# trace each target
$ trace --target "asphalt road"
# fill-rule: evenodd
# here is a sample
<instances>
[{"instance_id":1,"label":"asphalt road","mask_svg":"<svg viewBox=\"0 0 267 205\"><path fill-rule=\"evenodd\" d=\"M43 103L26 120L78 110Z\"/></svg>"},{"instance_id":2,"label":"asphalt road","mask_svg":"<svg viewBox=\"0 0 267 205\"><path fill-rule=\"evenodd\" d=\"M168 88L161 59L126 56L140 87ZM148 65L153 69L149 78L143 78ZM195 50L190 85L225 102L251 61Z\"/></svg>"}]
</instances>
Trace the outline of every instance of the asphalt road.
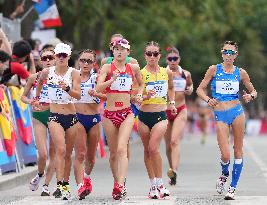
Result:
<instances>
[{"instance_id":1,"label":"asphalt road","mask_svg":"<svg viewBox=\"0 0 267 205\"><path fill-rule=\"evenodd\" d=\"M131 156L127 181L128 195L126 199L122 201L114 201L111 196L113 181L110 169L109 168L108 159L97 159L95 168L92 174L93 186L93 192L85 200L79 201L76 197L76 187L73 174L72 172L71 183L72 199L68 201L64 201L50 197L40 197L40 189L34 192L30 191L27 184L19 185L15 188L3 191L0 191L0 204L7 205L36 205L54 205L68 204L72 205L79 204L164 204L184 204L188 205L203 204L231 204L254 205L267 204L267 137L246 137L244 152L244 167L240 182L237 191L237 196L235 201L224 201L224 195L216 194L215 183L220 174L219 153L216 141L214 136L209 136L205 145L200 145L200 138L196 136L185 136L182 142L182 152L181 163L178 175L178 184L174 187L169 187L166 173L168 166L163 142L161 152L163 157L164 167L164 182L171 192L171 196L167 199L156 200L148 199L147 196L149 189L149 182L143 161L143 145L138 141L131 145ZM55 180L53 180L50 189L53 190L55 186Z\"/></svg>"}]
</instances>

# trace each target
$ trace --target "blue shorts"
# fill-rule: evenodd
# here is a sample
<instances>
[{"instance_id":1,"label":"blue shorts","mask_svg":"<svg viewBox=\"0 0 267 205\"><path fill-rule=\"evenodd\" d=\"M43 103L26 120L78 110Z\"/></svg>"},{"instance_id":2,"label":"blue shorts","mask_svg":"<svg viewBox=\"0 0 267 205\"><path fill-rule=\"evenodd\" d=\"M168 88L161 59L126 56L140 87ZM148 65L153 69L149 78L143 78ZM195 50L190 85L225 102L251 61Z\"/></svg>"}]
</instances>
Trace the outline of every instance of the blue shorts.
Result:
<instances>
[{"instance_id":1,"label":"blue shorts","mask_svg":"<svg viewBox=\"0 0 267 205\"><path fill-rule=\"evenodd\" d=\"M229 109L225 110L220 110L214 111L215 119L216 121L220 121L223 122L228 125L231 125L236 118L244 112L243 107L239 104Z\"/></svg>"},{"instance_id":2,"label":"blue shorts","mask_svg":"<svg viewBox=\"0 0 267 205\"><path fill-rule=\"evenodd\" d=\"M82 124L86 131L86 133L88 133L92 127L99 123L101 121L101 117L100 114L90 115L86 115L78 113L77 112L77 116L80 123Z\"/></svg>"}]
</instances>

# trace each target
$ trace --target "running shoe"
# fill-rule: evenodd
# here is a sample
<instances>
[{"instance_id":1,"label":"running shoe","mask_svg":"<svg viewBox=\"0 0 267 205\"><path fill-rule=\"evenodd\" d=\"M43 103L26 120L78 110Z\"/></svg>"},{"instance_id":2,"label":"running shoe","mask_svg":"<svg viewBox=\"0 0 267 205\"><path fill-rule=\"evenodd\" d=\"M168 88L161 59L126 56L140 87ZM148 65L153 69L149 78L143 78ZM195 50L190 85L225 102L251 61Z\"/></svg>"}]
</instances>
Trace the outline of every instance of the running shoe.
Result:
<instances>
[{"instance_id":1,"label":"running shoe","mask_svg":"<svg viewBox=\"0 0 267 205\"><path fill-rule=\"evenodd\" d=\"M169 184L172 185L176 185L176 183L177 175L175 171L173 171L170 167L167 173L167 174L170 179Z\"/></svg>"},{"instance_id":2,"label":"running shoe","mask_svg":"<svg viewBox=\"0 0 267 205\"><path fill-rule=\"evenodd\" d=\"M159 191L156 186L152 186L150 189L148 196L150 199L159 199L160 198L160 194Z\"/></svg>"},{"instance_id":3,"label":"running shoe","mask_svg":"<svg viewBox=\"0 0 267 205\"><path fill-rule=\"evenodd\" d=\"M157 188L159 192L160 196L160 198L164 198L165 197L170 196L170 193L168 189L162 184L163 185L158 186Z\"/></svg>"},{"instance_id":4,"label":"running shoe","mask_svg":"<svg viewBox=\"0 0 267 205\"><path fill-rule=\"evenodd\" d=\"M229 186L231 187L229 187L224 199L227 200L235 200L235 192L236 188Z\"/></svg>"},{"instance_id":5,"label":"running shoe","mask_svg":"<svg viewBox=\"0 0 267 205\"><path fill-rule=\"evenodd\" d=\"M35 191L38 189L39 185L39 183L42 177L39 177L39 175L37 173L36 176L30 181L30 185L29 186L30 190Z\"/></svg>"},{"instance_id":6,"label":"running shoe","mask_svg":"<svg viewBox=\"0 0 267 205\"><path fill-rule=\"evenodd\" d=\"M41 196L50 196L50 192L47 185L43 185L42 188Z\"/></svg>"},{"instance_id":7,"label":"running shoe","mask_svg":"<svg viewBox=\"0 0 267 205\"><path fill-rule=\"evenodd\" d=\"M78 196L79 200L86 199L84 198L92 192L92 187L91 178L88 179L84 178L83 180L83 184L78 190Z\"/></svg>"},{"instance_id":8,"label":"running shoe","mask_svg":"<svg viewBox=\"0 0 267 205\"><path fill-rule=\"evenodd\" d=\"M221 175L217 181L216 184L216 191L220 194L222 194L225 190L225 188L227 180L228 177L224 175Z\"/></svg>"},{"instance_id":9,"label":"running shoe","mask_svg":"<svg viewBox=\"0 0 267 205\"><path fill-rule=\"evenodd\" d=\"M69 185L62 185L62 200L69 200L71 198L70 187Z\"/></svg>"},{"instance_id":10,"label":"running shoe","mask_svg":"<svg viewBox=\"0 0 267 205\"><path fill-rule=\"evenodd\" d=\"M53 194L54 197L55 195L55 198L61 198L62 196L62 185L57 185L57 187Z\"/></svg>"},{"instance_id":11,"label":"running shoe","mask_svg":"<svg viewBox=\"0 0 267 205\"><path fill-rule=\"evenodd\" d=\"M125 186L123 185L121 185L116 182L114 184L113 193L112 191L112 196L115 200L119 200L125 198L126 196L125 190Z\"/></svg>"}]
</instances>

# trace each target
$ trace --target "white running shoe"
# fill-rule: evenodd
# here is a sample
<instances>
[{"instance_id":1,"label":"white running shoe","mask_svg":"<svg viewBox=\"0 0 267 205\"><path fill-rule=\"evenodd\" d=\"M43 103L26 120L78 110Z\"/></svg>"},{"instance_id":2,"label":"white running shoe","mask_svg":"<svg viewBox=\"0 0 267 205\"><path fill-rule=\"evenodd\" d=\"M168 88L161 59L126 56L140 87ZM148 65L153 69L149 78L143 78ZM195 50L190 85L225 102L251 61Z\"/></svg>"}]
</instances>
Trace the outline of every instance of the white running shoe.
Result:
<instances>
[{"instance_id":1,"label":"white running shoe","mask_svg":"<svg viewBox=\"0 0 267 205\"><path fill-rule=\"evenodd\" d=\"M220 194L221 194L226 190L225 188L227 180L228 177L224 175L221 175L217 181L216 184L216 191Z\"/></svg>"},{"instance_id":2,"label":"white running shoe","mask_svg":"<svg viewBox=\"0 0 267 205\"><path fill-rule=\"evenodd\" d=\"M47 185L43 185L42 188L41 196L50 196L50 192Z\"/></svg>"},{"instance_id":3,"label":"white running shoe","mask_svg":"<svg viewBox=\"0 0 267 205\"><path fill-rule=\"evenodd\" d=\"M71 198L70 187L69 185L62 185L62 200L69 200Z\"/></svg>"},{"instance_id":4,"label":"white running shoe","mask_svg":"<svg viewBox=\"0 0 267 205\"><path fill-rule=\"evenodd\" d=\"M226 194L224 199L227 200L235 200L235 192L236 188L230 186L228 189L228 192Z\"/></svg>"},{"instance_id":5,"label":"white running shoe","mask_svg":"<svg viewBox=\"0 0 267 205\"><path fill-rule=\"evenodd\" d=\"M156 186L152 186L150 189L148 196L150 199L159 199L160 197L159 191Z\"/></svg>"},{"instance_id":6,"label":"white running shoe","mask_svg":"<svg viewBox=\"0 0 267 205\"><path fill-rule=\"evenodd\" d=\"M159 192L161 198L163 198L167 196L170 196L170 193L168 189L162 184L163 185L158 186L157 188Z\"/></svg>"},{"instance_id":7,"label":"white running shoe","mask_svg":"<svg viewBox=\"0 0 267 205\"><path fill-rule=\"evenodd\" d=\"M29 188L31 189L29 190L36 191L38 189L39 185L39 183L42 177L39 177L38 173L30 182Z\"/></svg>"}]
</instances>

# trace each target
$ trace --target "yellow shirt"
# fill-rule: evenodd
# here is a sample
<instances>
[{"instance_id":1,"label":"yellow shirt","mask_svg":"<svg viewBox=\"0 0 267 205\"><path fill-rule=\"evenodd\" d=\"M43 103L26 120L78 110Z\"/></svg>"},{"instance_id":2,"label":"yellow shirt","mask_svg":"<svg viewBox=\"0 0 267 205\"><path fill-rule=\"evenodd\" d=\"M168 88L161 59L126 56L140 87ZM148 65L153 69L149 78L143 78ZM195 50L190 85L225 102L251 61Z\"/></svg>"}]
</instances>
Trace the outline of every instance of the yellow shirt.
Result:
<instances>
[{"instance_id":1,"label":"yellow shirt","mask_svg":"<svg viewBox=\"0 0 267 205\"><path fill-rule=\"evenodd\" d=\"M162 67L161 66L159 72L154 74L147 71L146 67L144 67L141 71L142 77L145 84L145 87L143 95L147 95L147 91L150 90L155 90L156 92L156 94L149 99L143 101L143 104L166 104L167 102L168 82L168 76L167 69Z\"/></svg>"}]
</instances>

